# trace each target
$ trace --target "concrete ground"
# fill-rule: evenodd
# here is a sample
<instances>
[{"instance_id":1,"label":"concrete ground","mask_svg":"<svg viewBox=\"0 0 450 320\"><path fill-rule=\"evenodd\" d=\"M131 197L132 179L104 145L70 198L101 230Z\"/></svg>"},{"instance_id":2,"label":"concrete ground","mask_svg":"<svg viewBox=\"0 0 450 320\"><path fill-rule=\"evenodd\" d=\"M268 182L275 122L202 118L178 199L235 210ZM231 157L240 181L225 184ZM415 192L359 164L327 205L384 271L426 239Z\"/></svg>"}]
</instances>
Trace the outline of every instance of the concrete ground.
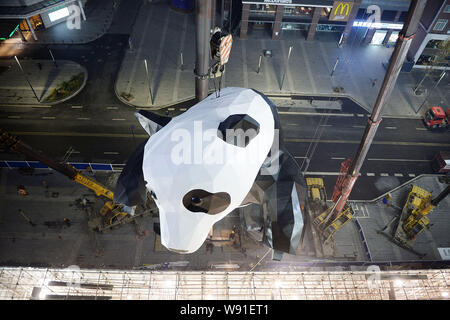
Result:
<instances>
[{"instance_id":1,"label":"concrete ground","mask_svg":"<svg viewBox=\"0 0 450 320\"><path fill-rule=\"evenodd\" d=\"M11 60L4 60L0 61L0 104L9 105L25 105L30 104L32 105L39 104L30 86L27 82L28 79L38 98L44 105L46 99L52 92L56 88L60 86L62 82L68 81L74 76L83 73L86 80L88 76L87 71L83 66L75 62L64 60L56 60L56 67L52 60L19 60L25 74L21 70L15 59ZM73 97L79 90L68 96Z\"/></svg>"},{"instance_id":2,"label":"concrete ground","mask_svg":"<svg viewBox=\"0 0 450 320\"><path fill-rule=\"evenodd\" d=\"M348 43L341 48L337 46L339 34L318 32L314 41L308 43L301 34L283 32L280 40L271 40L269 35L252 34L246 41L234 36L233 45L225 74L222 79L221 87L234 86L254 88L267 94L274 93L316 95L336 95L333 89L341 86L345 92L339 94L350 96L368 110L372 109L386 71L385 67L393 51L393 47L387 48L383 46L365 46L361 44L360 33L355 30L352 34ZM131 47L126 54L116 81L116 93L123 101L138 107L160 107L193 97L195 92L193 71L195 64L195 26L193 14L185 14L174 11L164 2L143 4L131 35ZM415 70L409 73L401 73L391 97L386 106L385 115L415 115L420 106L425 99L425 95L415 96L412 89L422 78L423 71ZM432 93L428 104L441 104L448 105L448 77L440 82L440 85ZM265 49L272 50L272 58L263 57L259 74L258 67L259 57ZM427 88L434 86L434 80L429 78L422 84ZM133 100L127 101L120 97L123 92L131 94ZM329 76L338 57L339 62L333 76ZM149 73L148 82L143 60L147 61ZM149 83L155 100L152 105L149 90ZM210 90L214 90L214 83L210 79L209 86ZM292 49L290 59L287 58L290 46ZM181 66L181 54L184 58Z\"/></svg>"},{"instance_id":3,"label":"concrete ground","mask_svg":"<svg viewBox=\"0 0 450 320\"><path fill-rule=\"evenodd\" d=\"M206 251L205 243L195 254L181 255L167 251L159 242L159 238L153 231L153 217L147 217L138 219L141 230L146 230L146 237L137 237L134 225L125 225L108 233L100 234L88 231L86 211L75 202L85 196L98 210L102 205L103 201L97 198L88 189L71 181L62 175L46 169L39 169L32 175L23 175L18 170L0 169L0 264L4 266L66 267L70 265L77 265L83 268L126 269L138 268L155 269L167 268L167 263L175 268L194 270L215 270L227 265L236 265L236 270L260 270L278 268L314 268L320 262L331 267L337 263L348 267L382 262L397 263L417 262L417 257L387 241L383 236L376 234L375 230L383 226L392 214L378 199L372 201L352 202L356 213L355 219L346 224L335 236L336 255L332 260L320 260L302 255L298 256L285 254L280 262L272 261L272 250L249 238L246 234L242 234L242 246L246 250L236 249L226 245L223 249L216 246L213 251ZM450 247L450 235L447 222L450 211L450 199L446 198L429 216L434 225L431 231L425 231L416 239L417 250L425 251L429 255L421 261L443 261L437 252L437 247ZM413 183L438 193L442 188L442 184L438 183L436 176L421 176ZM110 188L114 187L118 174L96 171L93 177ZM233 213L215 225L215 233L239 223L239 216ZM408 184L392 193L394 202L401 207ZM365 252L362 239L355 220L361 225L372 256L371 261ZM62 222L65 217L71 220L71 227L48 227L45 222ZM23 184L30 195L24 197L17 194L17 184ZM37 226L32 226L20 213L20 209ZM47 190L43 184L44 179L48 186ZM52 196L54 192L58 193L57 197Z\"/></svg>"}]
</instances>

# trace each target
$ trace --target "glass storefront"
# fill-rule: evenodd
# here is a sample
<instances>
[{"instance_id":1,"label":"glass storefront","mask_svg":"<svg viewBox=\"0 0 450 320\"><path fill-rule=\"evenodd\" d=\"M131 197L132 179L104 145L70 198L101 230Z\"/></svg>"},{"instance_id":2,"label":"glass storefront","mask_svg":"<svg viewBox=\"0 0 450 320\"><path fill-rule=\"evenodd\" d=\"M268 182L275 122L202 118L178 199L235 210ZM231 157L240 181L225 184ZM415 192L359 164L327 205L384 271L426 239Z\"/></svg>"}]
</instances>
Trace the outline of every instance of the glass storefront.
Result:
<instances>
[{"instance_id":1,"label":"glass storefront","mask_svg":"<svg viewBox=\"0 0 450 320\"><path fill-rule=\"evenodd\" d=\"M377 30L374 35L371 42L372 45L382 45L387 33L387 30Z\"/></svg>"},{"instance_id":2,"label":"glass storefront","mask_svg":"<svg viewBox=\"0 0 450 320\"><path fill-rule=\"evenodd\" d=\"M345 26L336 25L328 24L318 24L316 30L317 31L335 32L343 32L345 28Z\"/></svg>"},{"instance_id":3,"label":"glass storefront","mask_svg":"<svg viewBox=\"0 0 450 320\"><path fill-rule=\"evenodd\" d=\"M450 52L450 40L430 40L425 47L415 65L422 65L424 66L429 65L433 65L436 67L450 67L450 55L447 54Z\"/></svg>"},{"instance_id":4,"label":"glass storefront","mask_svg":"<svg viewBox=\"0 0 450 320\"><path fill-rule=\"evenodd\" d=\"M396 32L392 32L389 38L387 43L388 45L392 45L396 43L397 39L398 39L399 33L398 31L394 31Z\"/></svg>"},{"instance_id":5,"label":"glass storefront","mask_svg":"<svg viewBox=\"0 0 450 320\"><path fill-rule=\"evenodd\" d=\"M276 5L251 4L249 9L250 13L269 14L275 14L276 10Z\"/></svg>"},{"instance_id":6,"label":"glass storefront","mask_svg":"<svg viewBox=\"0 0 450 320\"><path fill-rule=\"evenodd\" d=\"M30 17L29 20L33 29L33 30L37 30L44 29L44 27L41 16L38 13L37 15ZM20 24L20 30L25 31L30 31L30 30L26 21L27 20L22 20L22 22Z\"/></svg>"}]
</instances>

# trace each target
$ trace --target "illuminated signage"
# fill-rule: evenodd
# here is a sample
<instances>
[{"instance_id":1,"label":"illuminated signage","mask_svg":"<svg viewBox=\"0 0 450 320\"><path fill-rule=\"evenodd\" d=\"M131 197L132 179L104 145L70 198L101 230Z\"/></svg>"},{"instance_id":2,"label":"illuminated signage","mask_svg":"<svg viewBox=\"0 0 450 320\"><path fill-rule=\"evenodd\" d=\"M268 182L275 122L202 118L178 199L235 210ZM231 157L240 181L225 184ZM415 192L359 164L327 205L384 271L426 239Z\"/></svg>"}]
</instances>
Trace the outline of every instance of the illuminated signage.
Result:
<instances>
[{"instance_id":1,"label":"illuminated signage","mask_svg":"<svg viewBox=\"0 0 450 320\"><path fill-rule=\"evenodd\" d=\"M64 7L64 8L51 12L48 15L51 22L53 22L69 16L70 15L69 11L67 7Z\"/></svg>"},{"instance_id":2,"label":"illuminated signage","mask_svg":"<svg viewBox=\"0 0 450 320\"><path fill-rule=\"evenodd\" d=\"M353 7L353 2L335 1L334 2L333 7L330 14L329 20L334 21L348 21L349 17L350 14Z\"/></svg>"},{"instance_id":3,"label":"illuminated signage","mask_svg":"<svg viewBox=\"0 0 450 320\"><path fill-rule=\"evenodd\" d=\"M403 28L403 24L401 23L379 23L363 21L354 21L353 26L356 27L365 27L375 29L391 29L400 30Z\"/></svg>"}]
</instances>

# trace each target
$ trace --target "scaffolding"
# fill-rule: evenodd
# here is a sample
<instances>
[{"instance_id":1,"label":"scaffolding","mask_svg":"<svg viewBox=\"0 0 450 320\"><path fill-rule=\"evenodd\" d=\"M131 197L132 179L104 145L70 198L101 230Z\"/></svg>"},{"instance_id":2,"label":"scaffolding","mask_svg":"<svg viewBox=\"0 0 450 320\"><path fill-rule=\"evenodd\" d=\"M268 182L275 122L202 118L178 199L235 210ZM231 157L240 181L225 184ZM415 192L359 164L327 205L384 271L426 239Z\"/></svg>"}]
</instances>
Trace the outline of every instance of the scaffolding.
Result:
<instances>
[{"instance_id":1,"label":"scaffolding","mask_svg":"<svg viewBox=\"0 0 450 320\"><path fill-rule=\"evenodd\" d=\"M217 299L224 300L388 300L448 300L450 292L450 271L446 270L379 271L300 272L200 272L99 270L72 268L64 269L18 268L2 267L0 271L0 300L46 299L71 300L77 299L100 300L213 300Z\"/></svg>"}]
</instances>

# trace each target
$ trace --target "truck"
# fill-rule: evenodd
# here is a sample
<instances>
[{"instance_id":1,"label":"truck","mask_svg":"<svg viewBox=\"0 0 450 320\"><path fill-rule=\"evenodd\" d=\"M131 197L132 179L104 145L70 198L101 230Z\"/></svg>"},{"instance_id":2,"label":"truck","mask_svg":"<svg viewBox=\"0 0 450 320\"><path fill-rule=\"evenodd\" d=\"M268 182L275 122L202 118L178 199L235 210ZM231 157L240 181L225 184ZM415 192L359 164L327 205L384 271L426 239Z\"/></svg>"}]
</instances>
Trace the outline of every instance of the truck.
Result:
<instances>
[{"instance_id":1,"label":"truck","mask_svg":"<svg viewBox=\"0 0 450 320\"><path fill-rule=\"evenodd\" d=\"M432 168L435 173L450 173L450 152L441 151L436 154L432 161Z\"/></svg>"},{"instance_id":2,"label":"truck","mask_svg":"<svg viewBox=\"0 0 450 320\"><path fill-rule=\"evenodd\" d=\"M433 106L426 111L422 118L424 123L427 128L432 129L443 128L450 129L450 108L445 112L443 108L439 106Z\"/></svg>"}]
</instances>

